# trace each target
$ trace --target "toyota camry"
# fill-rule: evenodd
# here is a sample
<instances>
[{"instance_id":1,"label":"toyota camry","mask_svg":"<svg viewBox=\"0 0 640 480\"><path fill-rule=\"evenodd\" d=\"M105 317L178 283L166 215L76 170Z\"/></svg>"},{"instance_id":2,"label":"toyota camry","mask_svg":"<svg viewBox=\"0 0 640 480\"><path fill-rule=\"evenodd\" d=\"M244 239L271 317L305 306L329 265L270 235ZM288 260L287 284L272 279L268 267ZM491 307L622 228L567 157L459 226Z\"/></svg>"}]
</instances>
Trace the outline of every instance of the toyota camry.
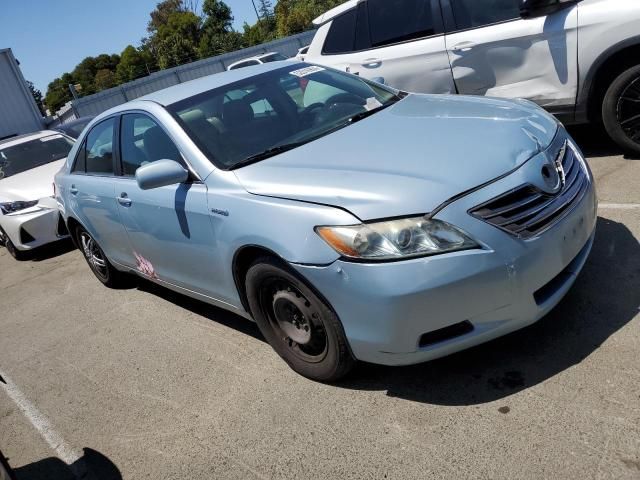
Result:
<instances>
[{"instance_id":1,"label":"toyota camry","mask_svg":"<svg viewBox=\"0 0 640 480\"><path fill-rule=\"evenodd\" d=\"M530 102L475 97L411 94L328 68L296 62L275 62L206 77L165 89L106 111L92 121L75 144L62 171L56 177L57 197L65 223L96 277L110 288L128 280L131 273L255 321L271 346L298 373L320 381L333 381L345 375L357 360L389 365L406 365L430 360L489 340L531 324L549 312L567 292L586 261L593 242L597 208L592 174L577 145L554 118Z\"/></svg>"}]
</instances>

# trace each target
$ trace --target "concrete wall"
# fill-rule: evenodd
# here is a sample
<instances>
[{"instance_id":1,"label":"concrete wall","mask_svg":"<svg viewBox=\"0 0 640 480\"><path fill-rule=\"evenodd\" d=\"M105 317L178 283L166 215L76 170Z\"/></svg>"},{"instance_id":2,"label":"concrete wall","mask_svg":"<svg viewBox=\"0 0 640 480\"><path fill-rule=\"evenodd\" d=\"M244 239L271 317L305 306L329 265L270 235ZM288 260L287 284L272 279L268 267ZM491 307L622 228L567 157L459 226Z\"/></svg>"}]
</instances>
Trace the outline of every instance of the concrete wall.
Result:
<instances>
[{"instance_id":1,"label":"concrete wall","mask_svg":"<svg viewBox=\"0 0 640 480\"><path fill-rule=\"evenodd\" d=\"M11 49L0 49L0 139L16 135L33 132L42 129L44 121L22 75Z\"/></svg>"}]
</instances>

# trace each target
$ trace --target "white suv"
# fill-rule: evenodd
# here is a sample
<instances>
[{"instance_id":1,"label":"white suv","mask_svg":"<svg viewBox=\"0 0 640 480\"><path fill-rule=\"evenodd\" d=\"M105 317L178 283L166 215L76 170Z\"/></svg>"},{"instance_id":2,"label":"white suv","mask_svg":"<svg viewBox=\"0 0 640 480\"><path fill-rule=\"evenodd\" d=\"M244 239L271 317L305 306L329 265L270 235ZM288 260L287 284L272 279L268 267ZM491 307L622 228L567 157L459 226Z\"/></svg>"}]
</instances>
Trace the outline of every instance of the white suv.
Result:
<instances>
[{"instance_id":1,"label":"white suv","mask_svg":"<svg viewBox=\"0 0 640 480\"><path fill-rule=\"evenodd\" d=\"M622 147L636 154L640 154L640 0L350 0L317 18L314 22L319 28L311 44L306 58L308 62L327 65L369 78L384 78L385 83L403 90L425 93L454 93L528 99L542 106L566 123L603 122L610 136Z\"/></svg>"}]
</instances>

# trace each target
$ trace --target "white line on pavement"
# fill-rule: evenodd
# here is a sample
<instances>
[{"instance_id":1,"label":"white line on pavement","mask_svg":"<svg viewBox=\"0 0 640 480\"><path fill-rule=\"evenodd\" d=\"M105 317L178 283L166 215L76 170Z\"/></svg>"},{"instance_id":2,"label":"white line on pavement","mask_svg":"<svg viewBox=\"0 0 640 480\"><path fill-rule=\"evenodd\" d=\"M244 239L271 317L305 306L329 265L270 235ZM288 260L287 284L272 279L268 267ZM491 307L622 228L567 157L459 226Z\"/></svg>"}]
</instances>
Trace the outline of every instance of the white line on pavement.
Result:
<instances>
[{"instance_id":1,"label":"white line on pavement","mask_svg":"<svg viewBox=\"0 0 640 480\"><path fill-rule=\"evenodd\" d=\"M74 465L80 465L76 462L84 455L70 445L69 445L55 429L46 416L41 413L26 397L4 372L0 370L0 375L6 383L0 383L8 395L28 419L48 444L56 453L59 458L70 466ZM77 477L80 472L73 472Z\"/></svg>"},{"instance_id":2,"label":"white line on pavement","mask_svg":"<svg viewBox=\"0 0 640 480\"><path fill-rule=\"evenodd\" d=\"M630 203L600 203L599 206L600 209L618 209L627 210L640 209L640 204Z\"/></svg>"}]
</instances>

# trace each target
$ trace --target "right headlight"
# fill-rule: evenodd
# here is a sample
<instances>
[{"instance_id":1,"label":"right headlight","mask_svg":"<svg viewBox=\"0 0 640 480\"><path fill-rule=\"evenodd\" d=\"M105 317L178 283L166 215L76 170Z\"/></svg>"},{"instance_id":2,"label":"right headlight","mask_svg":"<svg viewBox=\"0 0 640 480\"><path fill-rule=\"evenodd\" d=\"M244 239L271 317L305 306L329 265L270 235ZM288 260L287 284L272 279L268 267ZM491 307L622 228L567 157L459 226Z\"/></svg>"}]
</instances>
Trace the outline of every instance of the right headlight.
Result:
<instances>
[{"instance_id":1,"label":"right headlight","mask_svg":"<svg viewBox=\"0 0 640 480\"><path fill-rule=\"evenodd\" d=\"M460 250L479 248L479 244L460 230L444 221L422 217L410 218L349 226L322 226L315 229L319 236L340 254L348 258L366 260L393 260L438 254Z\"/></svg>"},{"instance_id":2,"label":"right headlight","mask_svg":"<svg viewBox=\"0 0 640 480\"><path fill-rule=\"evenodd\" d=\"M14 213L18 211L22 210L36 206L40 202L37 200L33 201L20 201L0 203L0 211L4 214Z\"/></svg>"}]
</instances>

